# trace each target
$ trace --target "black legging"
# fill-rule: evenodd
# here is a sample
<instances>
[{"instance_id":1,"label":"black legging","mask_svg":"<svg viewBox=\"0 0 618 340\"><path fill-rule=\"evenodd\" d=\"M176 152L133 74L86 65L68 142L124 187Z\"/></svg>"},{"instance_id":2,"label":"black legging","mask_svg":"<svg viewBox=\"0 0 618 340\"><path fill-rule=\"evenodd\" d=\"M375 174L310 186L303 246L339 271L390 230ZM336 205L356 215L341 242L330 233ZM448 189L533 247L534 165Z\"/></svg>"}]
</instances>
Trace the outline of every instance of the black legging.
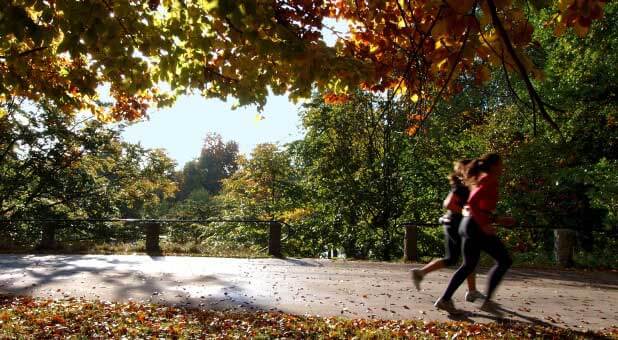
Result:
<instances>
[{"instance_id":1,"label":"black legging","mask_svg":"<svg viewBox=\"0 0 618 340\"><path fill-rule=\"evenodd\" d=\"M461 266L453 275L442 297L445 300L450 300L457 289L463 282L474 270L479 262L481 249L496 260L496 264L489 272L486 296L490 300L496 288L501 281L508 268L512 265L512 261L504 245L496 235L488 235L481 231L479 225L470 217L463 217L460 227L460 233L462 237L462 249L464 260Z\"/></svg>"},{"instance_id":2,"label":"black legging","mask_svg":"<svg viewBox=\"0 0 618 340\"><path fill-rule=\"evenodd\" d=\"M442 259L445 265L449 267L457 264L459 258L461 253L461 249L462 239L458 231L460 223L462 216L459 214L450 214L450 222L444 224L445 248L445 255Z\"/></svg>"}]
</instances>

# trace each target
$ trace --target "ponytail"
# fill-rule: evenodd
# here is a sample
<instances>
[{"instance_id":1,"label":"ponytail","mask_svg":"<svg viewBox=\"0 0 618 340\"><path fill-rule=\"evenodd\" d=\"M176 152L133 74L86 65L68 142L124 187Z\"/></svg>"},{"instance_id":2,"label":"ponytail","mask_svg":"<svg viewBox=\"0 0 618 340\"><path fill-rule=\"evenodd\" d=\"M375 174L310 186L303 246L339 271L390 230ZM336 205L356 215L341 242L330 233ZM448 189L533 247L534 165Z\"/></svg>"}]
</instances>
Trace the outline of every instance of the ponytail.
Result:
<instances>
[{"instance_id":1,"label":"ponytail","mask_svg":"<svg viewBox=\"0 0 618 340\"><path fill-rule=\"evenodd\" d=\"M465 173L467 166L473 161L470 159L463 159L453 163L453 171L448 177L451 186L464 186L464 181Z\"/></svg>"},{"instance_id":2,"label":"ponytail","mask_svg":"<svg viewBox=\"0 0 618 340\"><path fill-rule=\"evenodd\" d=\"M501 161L500 155L496 153L490 153L482 156L482 157L475 159L468 164L465 169L463 173L464 182L468 185L472 185L476 184L479 176L483 173L488 173L492 166L493 166Z\"/></svg>"}]
</instances>

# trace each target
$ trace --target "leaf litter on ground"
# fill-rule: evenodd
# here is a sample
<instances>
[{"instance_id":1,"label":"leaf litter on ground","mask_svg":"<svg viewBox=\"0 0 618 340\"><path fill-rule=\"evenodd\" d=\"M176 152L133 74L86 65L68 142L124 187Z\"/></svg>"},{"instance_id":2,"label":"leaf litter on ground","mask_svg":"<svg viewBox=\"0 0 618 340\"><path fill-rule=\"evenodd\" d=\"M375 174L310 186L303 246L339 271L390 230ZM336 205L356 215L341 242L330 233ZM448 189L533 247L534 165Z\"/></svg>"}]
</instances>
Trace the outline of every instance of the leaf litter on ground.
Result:
<instances>
[{"instance_id":1,"label":"leaf litter on ground","mask_svg":"<svg viewBox=\"0 0 618 340\"><path fill-rule=\"evenodd\" d=\"M116 302L89 300L79 298L55 299L34 298L26 296L0 296L0 338L146 338L253 338L257 337L302 339L309 338L345 339L349 338L368 339L412 338L423 339L460 339L464 338L485 339L503 338L554 339L618 339L618 328L614 327L595 332L589 331L585 332L552 326L511 321L489 323L447 322L406 320L353 319L340 317L301 316L277 312L248 312L208 310L131 302Z\"/></svg>"}]
</instances>

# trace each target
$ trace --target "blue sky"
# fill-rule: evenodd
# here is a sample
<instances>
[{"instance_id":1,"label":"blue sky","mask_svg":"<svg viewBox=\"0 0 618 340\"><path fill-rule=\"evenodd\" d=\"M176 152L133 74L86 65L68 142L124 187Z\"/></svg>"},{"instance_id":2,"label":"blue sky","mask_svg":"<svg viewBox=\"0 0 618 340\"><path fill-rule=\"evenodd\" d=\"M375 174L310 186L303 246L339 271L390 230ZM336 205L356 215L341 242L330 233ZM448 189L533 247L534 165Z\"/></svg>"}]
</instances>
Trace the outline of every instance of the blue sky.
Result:
<instances>
[{"instance_id":1,"label":"blue sky","mask_svg":"<svg viewBox=\"0 0 618 340\"><path fill-rule=\"evenodd\" d=\"M269 96L267 104L261 114L265 118L261 120L255 119L258 112L255 106L242 107L235 110L231 109L232 101L224 102L217 99L206 99L198 95L180 97L172 107L154 110L150 114L150 120L136 123L126 128L122 136L127 142L139 143L148 148L162 148L167 150L169 156L177 161L179 169L188 161L198 157L206 133L213 132L219 133L226 140L235 140L239 145L240 152L248 155L255 146L260 143L271 142L285 143L302 138L298 113L301 104L293 104L284 96Z\"/></svg>"},{"instance_id":2,"label":"blue sky","mask_svg":"<svg viewBox=\"0 0 618 340\"><path fill-rule=\"evenodd\" d=\"M258 112L255 106L242 107L235 110L231 109L233 101L224 102L217 99L205 99L198 95L180 97L172 107L151 111L149 120L134 124L126 128L122 136L127 142L139 143L148 148L162 148L167 150L169 156L177 161L177 167L181 168L185 163L197 157L201 148L203 140L207 133L214 132L218 133L226 140L235 140L239 145L240 152L248 155L257 144L269 142L282 144L302 138L298 113L301 104L293 104L284 96L269 96L265 107L262 113L264 120L255 119ZM324 24L344 35L347 31L347 22L339 22L328 18ZM331 46L335 44L337 37L327 29L323 29L324 41Z\"/></svg>"}]
</instances>

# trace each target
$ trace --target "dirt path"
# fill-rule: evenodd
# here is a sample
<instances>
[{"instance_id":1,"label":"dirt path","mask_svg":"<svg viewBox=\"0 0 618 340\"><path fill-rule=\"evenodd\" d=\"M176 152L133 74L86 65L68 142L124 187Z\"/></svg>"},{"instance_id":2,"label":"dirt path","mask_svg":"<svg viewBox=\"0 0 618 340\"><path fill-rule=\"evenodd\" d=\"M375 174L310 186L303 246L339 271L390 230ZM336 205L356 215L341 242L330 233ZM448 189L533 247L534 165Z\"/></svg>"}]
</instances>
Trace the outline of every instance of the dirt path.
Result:
<instances>
[{"instance_id":1,"label":"dirt path","mask_svg":"<svg viewBox=\"0 0 618 340\"><path fill-rule=\"evenodd\" d=\"M254 310L278 310L299 314L336 315L358 318L369 318L447 320L448 316L435 310L432 305L445 287L453 271L445 270L428 275L420 292L414 289L409 276L410 265L384 263L298 259L228 259L220 258L78 255L62 256L0 255L0 293L55 297L73 296L109 300L130 300L184 305L203 308ZM514 269L507 274L504 284L498 289L495 300L503 305L506 317L529 322L543 322L565 327L594 330L618 325L618 273ZM454 298L457 307L469 312L460 319L478 322L487 322L497 318L480 311L478 305L465 302L463 296L465 290L462 286ZM484 287L484 272L478 278L480 288Z\"/></svg>"}]
</instances>

